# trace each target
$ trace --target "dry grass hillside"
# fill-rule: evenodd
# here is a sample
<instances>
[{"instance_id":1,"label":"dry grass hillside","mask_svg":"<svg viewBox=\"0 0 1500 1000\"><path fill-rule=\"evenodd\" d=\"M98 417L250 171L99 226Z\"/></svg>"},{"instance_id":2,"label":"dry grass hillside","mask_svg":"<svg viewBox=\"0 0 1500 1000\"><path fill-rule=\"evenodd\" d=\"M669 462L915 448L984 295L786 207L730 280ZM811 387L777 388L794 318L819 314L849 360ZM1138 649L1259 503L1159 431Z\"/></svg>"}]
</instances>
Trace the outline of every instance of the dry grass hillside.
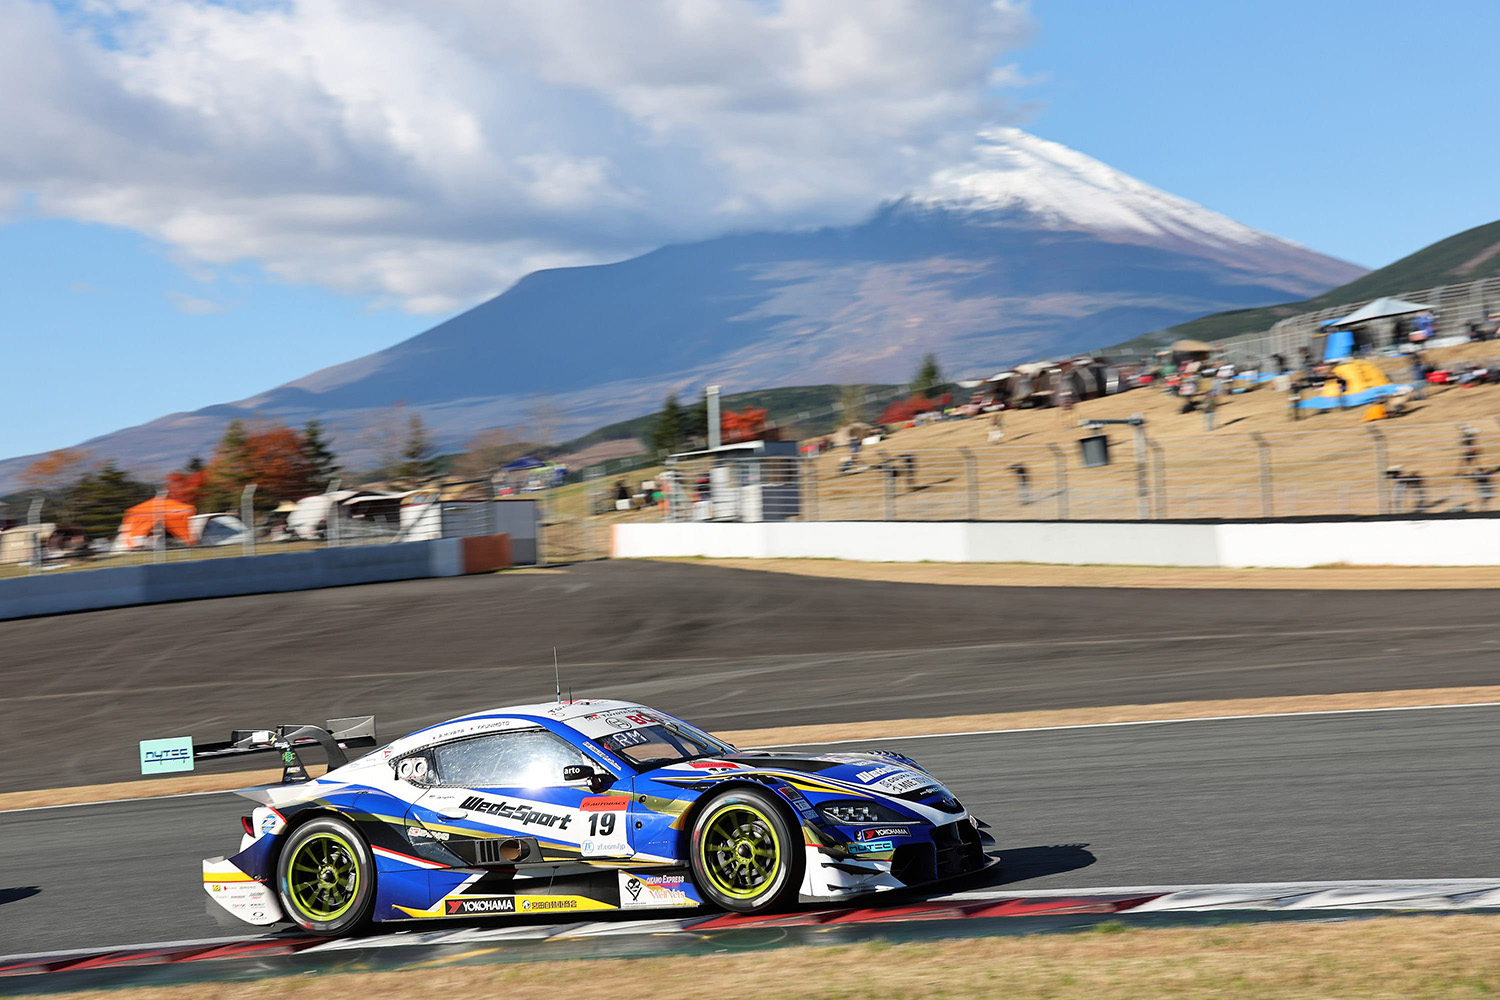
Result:
<instances>
[{"instance_id":1,"label":"dry grass hillside","mask_svg":"<svg viewBox=\"0 0 1500 1000\"><path fill-rule=\"evenodd\" d=\"M1083 402L1072 409L1014 410L1003 415L1001 440L991 441L992 421L988 416L900 429L862 451L851 464L847 449L835 449L810 463L816 475L803 481L803 515L823 519L1005 519L1283 516L1396 512L1452 512L1489 508L1500 473L1500 385L1432 386L1400 416L1364 423L1365 408L1302 412L1301 420L1290 420L1287 396L1266 386L1222 399L1210 432L1200 412L1181 413L1181 400L1149 388ZM1137 438L1131 426L1106 426L1112 463L1085 469L1078 453L1082 419L1127 419L1136 413L1145 418L1141 463L1137 464ZM1427 361L1439 367L1500 357L1500 343L1477 343L1429 351ZM1378 359L1394 382L1408 380L1405 359ZM1464 425L1476 430L1471 448L1463 440ZM655 517L654 510L607 517Z\"/></svg>"}]
</instances>

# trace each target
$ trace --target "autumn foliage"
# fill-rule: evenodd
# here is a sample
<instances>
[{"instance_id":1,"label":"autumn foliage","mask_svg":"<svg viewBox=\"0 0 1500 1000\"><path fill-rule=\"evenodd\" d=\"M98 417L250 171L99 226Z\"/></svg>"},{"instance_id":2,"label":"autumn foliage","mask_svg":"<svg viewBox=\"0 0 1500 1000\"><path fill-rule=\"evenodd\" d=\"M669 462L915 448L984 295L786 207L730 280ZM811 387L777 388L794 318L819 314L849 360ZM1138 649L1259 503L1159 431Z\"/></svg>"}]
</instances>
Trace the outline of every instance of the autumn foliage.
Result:
<instances>
[{"instance_id":1,"label":"autumn foliage","mask_svg":"<svg viewBox=\"0 0 1500 1000\"><path fill-rule=\"evenodd\" d=\"M727 443L756 440L764 436L766 428L766 419L768 410L763 408L748 407L741 411L725 411L721 417L722 442Z\"/></svg>"},{"instance_id":2,"label":"autumn foliage","mask_svg":"<svg viewBox=\"0 0 1500 1000\"><path fill-rule=\"evenodd\" d=\"M166 478L167 498L197 507L201 504L209 486L209 470L205 468L192 471L180 471L169 473Z\"/></svg>"},{"instance_id":3,"label":"autumn foliage","mask_svg":"<svg viewBox=\"0 0 1500 1000\"><path fill-rule=\"evenodd\" d=\"M894 401L887 405L879 420L880 424L900 424L913 420L916 416L939 408L939 403L920 395L914 395L906 399Z\"/></svg>"},{"instance_id":4,"label":"autumn foliage","mask_svg":"<svg viewBox=\"0 0 1500 1000\"><path fill-rule=\"evenodd\" d=\"M235 509L245 485L256 484L255 501L257 507L273 506L282 501L300 499L319 487L314 482L314 467L308 456L304 435L278 422L248 426L239 421L232 421L218 445L214 458L207 469L206 495L213 506L223 509Z\"/></svg>"}]
</instances>

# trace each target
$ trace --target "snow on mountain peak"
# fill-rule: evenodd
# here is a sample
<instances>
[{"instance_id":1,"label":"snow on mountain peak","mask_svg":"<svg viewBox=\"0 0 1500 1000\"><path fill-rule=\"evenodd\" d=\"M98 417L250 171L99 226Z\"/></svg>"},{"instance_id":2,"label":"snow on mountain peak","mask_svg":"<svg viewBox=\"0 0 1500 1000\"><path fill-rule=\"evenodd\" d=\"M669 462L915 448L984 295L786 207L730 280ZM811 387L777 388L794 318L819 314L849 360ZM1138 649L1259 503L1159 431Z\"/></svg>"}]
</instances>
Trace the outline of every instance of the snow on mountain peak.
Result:
<instances>
[{"instance_id":1,"label":"snow on mountain peak","mask_svg":"<svg viewBox=\"0 0 1500 1000\"><path fill-rule=\"evenodd\" d=\"M1237 247L1294 244L1249 227L1186 199L1166 193L1070 148L1012 127L994 127L981 132L970 163L936 172L925 187L907 198L908 205L971 212L1023 210L1053 229L1083 229L1103 234L1112 233L1131 241L1187 241Z\"/></svg>"}]
</instances>

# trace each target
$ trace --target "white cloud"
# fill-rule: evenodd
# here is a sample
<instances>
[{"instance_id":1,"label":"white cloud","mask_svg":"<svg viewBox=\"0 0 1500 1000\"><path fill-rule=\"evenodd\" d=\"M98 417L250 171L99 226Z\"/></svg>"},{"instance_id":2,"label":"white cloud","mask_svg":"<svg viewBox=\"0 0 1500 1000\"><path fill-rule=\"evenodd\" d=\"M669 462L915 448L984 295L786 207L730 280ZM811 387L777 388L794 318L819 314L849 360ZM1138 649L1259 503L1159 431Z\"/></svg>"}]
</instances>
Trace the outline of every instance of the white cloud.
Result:
<instances>
[{"instance_id":1,"label":"white cloud","mask_svg":"<svg viewBox=\"0 0 1500 1000\"><path fill-rule=\"evenodd\" d=\"M37 0L0 0L0 89L0 206L31 199L46 214L125 226L165 241L192 260L215 264L254 259L279 277L399 302L412 311L444 311L494 293L532 269L619 258L673 240L701 238L734 229L851 221L966 154L979 127L1007 117L994 91L1017 76L1000 58L1024 42L1030 21L1024 4L1007 0L546 0L290 0L284 2L181 0L90 0L82 13L60 14Z\"/></svg>"},{"instance_id":2,"label":"white cloud","mask_svg":"<svg viewBox=\"0 0 1500 1000\"><path fill-rule=\"evenodd\" d=\"M168 298L172 301L179 312L188 315L206 315L226 312L226 307L214 301L175 291L168 293Z\"/></svg>"}]
</instances>

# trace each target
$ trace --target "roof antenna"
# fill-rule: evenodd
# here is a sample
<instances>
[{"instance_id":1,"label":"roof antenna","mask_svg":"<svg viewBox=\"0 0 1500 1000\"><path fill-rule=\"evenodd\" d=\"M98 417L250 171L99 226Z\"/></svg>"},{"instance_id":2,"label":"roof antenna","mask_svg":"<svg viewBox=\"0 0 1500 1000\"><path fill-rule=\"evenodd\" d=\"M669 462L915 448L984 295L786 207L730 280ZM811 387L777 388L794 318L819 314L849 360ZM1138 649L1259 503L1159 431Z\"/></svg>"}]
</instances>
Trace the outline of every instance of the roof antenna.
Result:
<instances>
[{"instance_id":1,"label":"roof antenna","mask_svg":"<svg viewBox=\"0 0 1500 1000\"><path fill-rule=\"evenodd\" d=\"M556 695L558 704L562 704L561 690L560 685L560 673L558 665L558 659L555 645L553 648L554 658L554 664L556 687Z\"/></svg>"}]
</instances>

